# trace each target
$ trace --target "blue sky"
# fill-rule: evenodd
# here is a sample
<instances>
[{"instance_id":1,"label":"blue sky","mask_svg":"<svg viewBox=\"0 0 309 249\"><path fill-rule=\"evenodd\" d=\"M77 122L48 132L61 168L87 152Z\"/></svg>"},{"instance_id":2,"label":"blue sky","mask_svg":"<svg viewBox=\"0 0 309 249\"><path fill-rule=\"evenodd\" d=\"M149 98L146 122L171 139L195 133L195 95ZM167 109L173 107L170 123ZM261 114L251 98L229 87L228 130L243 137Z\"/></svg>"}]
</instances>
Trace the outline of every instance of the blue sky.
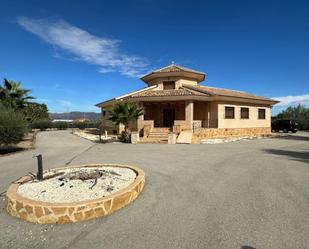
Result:
<instances>
[{"instance_id":1,"label":"blue sky","mask_svg":"<svg viewBox=\"0 0 309 249\"><path fill-rule=\"evenodd\" d=\"M208 74L204 85L240 90L268 97L278 98L283 102L273 109L275 113L289 105L301 103L309 106L309 1L181 1L142 0L122 1L28 1L1 0L0 5L1 10L0 23L1 40L0 47L0 76L22 82L25 87L33 90L32 95L48 105L51 112L79 111L100 111L93 105L99 102L138 89L146 85L137 77L151 70L168 65L172 62L204 72Z\"/></svg>"}]
</instances>

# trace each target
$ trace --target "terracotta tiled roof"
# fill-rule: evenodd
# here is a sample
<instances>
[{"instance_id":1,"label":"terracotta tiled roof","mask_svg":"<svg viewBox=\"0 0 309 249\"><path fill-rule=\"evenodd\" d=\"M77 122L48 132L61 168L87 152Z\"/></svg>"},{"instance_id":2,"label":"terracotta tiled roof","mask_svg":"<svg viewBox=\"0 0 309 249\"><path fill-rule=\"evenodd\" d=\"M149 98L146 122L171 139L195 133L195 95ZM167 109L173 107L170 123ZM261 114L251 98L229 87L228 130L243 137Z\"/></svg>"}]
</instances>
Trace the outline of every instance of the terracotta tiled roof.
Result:
<instances>
[{"instance_id":1,"label":"terracotta tiled roof","mask_svg":"<svg viewBox=\"0 0 309 249\"><path fill-rule=\"evenodd\" d=\"M99 106L106 105L118 100L122 99L126 99L126 100L134 98L161 97L184 96L192 97L196 96L201 97L215 97L217 96L241 98L247 99L264 101L271 104L275 104L279 102L278 101L260 96L255 95L244 92L220 88L209 87L198 85L182 85L181 89L160 90L156 90L154 86L138 90L132 93L127 94L98 104L96 105Z\"/></svg>"},{"instance_id":2,"label":"terracotta tiled roof","mask_svg":"<svg viewBox=\"0 0 309 249\"><path fill-rule=\"evenodd\" d=\"M203 93L208 94L212 96L219 96L234 97L243 98L260 100L271 101L276 102L276 101L271 99L260 96L259 96L241 91L238 91L220 88L209 87L198 85L199 86L189 85L183 85L184 88L194 90Z\"/></svg>"},{"instance_id":3,"label":"terracotta tiled roof","mask_svg":"<svg viewBox=\"0 0 309 249\"><path fill-rule=\"evenodd\" d=\"M130 98L145 97L154 97L171 96L197 96L210 96L207 94L188 89L180 89L174 90L176 89L172 89L170 90L152 90L140 93L135 94L129 97L132 97Z\"/></svg>"},{"instance_id":4,"label":"terracotta tiled roof","mask_svg":"<svg viewBox=\"0 0 309 249\"><path fill-rule=\"evenodd\" d=\"M178 65L174 64L170 64L172 65L169 65L160 69L153 71L154 73L165 72L190 72L194 73L203 74L205 73L201 72L191 69Z\"/></svg>"},{"instance_id":5,"label":"terracotta tiled roof","mask_svg":"<svg viewBox=\"0 0 309 249\"><path fill-rule=\"evenodd\" d=\"M145 81L147 83L148 81L157 77L165 76L170 75L185 74L188 76L192 77L198 81L199 82L203 81L205 78L205 73L201 72L191 69L178 65L174 64L172 64L165 67L152 71L141 77L141 80Z\"/></svg>"}]
</instances>

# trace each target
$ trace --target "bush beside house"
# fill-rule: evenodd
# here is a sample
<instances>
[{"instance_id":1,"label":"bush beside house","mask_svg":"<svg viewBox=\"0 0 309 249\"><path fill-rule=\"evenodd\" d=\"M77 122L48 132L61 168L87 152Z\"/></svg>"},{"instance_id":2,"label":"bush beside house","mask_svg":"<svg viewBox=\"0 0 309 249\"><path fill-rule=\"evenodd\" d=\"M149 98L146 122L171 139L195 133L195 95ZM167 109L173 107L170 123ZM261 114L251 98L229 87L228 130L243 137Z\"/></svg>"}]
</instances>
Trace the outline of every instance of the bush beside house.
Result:
<instances>
[{"instance_id":1,"label":"bush beside house","mask_svg":"<svg viewBox=\"0 0 309 249\"><path fill-rule=\"evenodd\" d=\"M11 145L16 144L22 140L24 136L28 129L28 125L24 118L23 114L20 113L11 108L8 108L1 105L0 108L0 145L6 148L6 147L10 147Z\"/></svg>"},{"instance_id":2,"label":"bush beside house","mask_svg":"<svg viewBox=\"0 0 309 249\"><path fill-rule=\"evenodd\" d=\"M113 122L116 125L123 124L124 126L124 130L120 136L120 138L119 136L120 141L128 143L131 142L131 131L129 127L129 123L132 121L137 121L138 117L144 114L144 111L142 107L133 102L127 102L125 103L120 103L116 105L110 110L109 111L109 120Z\"/></svg>"},{"instance_id":3,"label":"bush beside house","mask_svg":"<svg viewBox=\"0 0 309 249\"><path fill-rule=\"evenodd\" d=\"M31 123L44 118L48 117L47 105L33 102L29 101L35 98L34 97L27 95L32 91L28 89L23 89L20 82L15 82L11 80L5 79L3 81L3 85L0 85L0 149L4 147L6 148L18 143L23 139L29 128Z\"/></svg>"}]
</instances>

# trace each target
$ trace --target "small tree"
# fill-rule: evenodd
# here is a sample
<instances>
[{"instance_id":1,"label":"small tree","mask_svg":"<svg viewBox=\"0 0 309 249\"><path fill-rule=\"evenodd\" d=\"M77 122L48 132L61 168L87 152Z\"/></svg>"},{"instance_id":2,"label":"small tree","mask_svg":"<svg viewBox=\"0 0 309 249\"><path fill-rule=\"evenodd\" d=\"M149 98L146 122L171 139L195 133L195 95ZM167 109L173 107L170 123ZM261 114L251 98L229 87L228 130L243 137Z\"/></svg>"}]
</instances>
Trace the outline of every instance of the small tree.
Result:
<instances>
[{"instance_id":1,"label":"small tree","mask_svg":"<svg viewBox=\"0 0 309 249\"><path fill-rule=\"evenodd\" d=\"M309 128L309 108L307 108L303 105L300 105L292 107L294 106L289 107L278 114L277 116L273 117L273 120L282 119L292 119L296 120L299 124L299 128L303 130L308 130Z\"/></svg>"},{"instance_id":2,"label":"small tree","mask_svg":"<svg viewBox=\"0 0 309 249\"><path fill-rule=\"evenodd\" d=\"M0 105L0 146L5 146L7 147L13 145L11 144L16 144L22 140L24 136L27 131L27 124L22 114L10 108L5 107Z\"/></svg>"},{"instance_id":3,"label":"small tree","mask_svg":"<svg viewBox=\"0 0 309 249\"><path fill-rule=\"evenodd\" d=\"M43 131L49 128L52 128L53 126L52 122L48 119L45 119L41 120L37 120L32 123L31 124L31 128L34 129L41 129L39 130Z\"/></svg>"},{"instance_id":4,"label":"small tree","mask_svg":"<svg viewBox=\"0 0 309 249\"><path fill-rule=\"evenodd\" d=\"M124 133L123 134L123 141L126 142L130 142L130 134L131 132L129 128L129 124L131 121L135 121L139 118L138 117L144 114L144 112L143 108L132 102L128 102L124 103L120 103L114 106L113 109L109 110L109 120L110 120L116 125L123 124L125 129Z\"/></svg>"},{"instance_id":5,"label":"small tree","mask_svg":"<svg viewBox=\"0 0 309 249\"><path fill-rule=\"evenodd\" d=\"M53 128L55 128L59 130L64 130L68 128L69 128L69 126L68 122L60 121L55 122L53 124Z\"/></svg>"},{"instance_id":6,"label":"small tree","mask_svg":"<svg viewBox=\"0 0 309 249\"><path fill-rule=\"evenodd\" d=\"M26 120L30 122L31 123L38 121L44 120L48 120L49 119L48 110L46 104L42 104L33 102L30 102L26 103L24 108L22 110L25 116Z\"/></svg>"}]
</instances>

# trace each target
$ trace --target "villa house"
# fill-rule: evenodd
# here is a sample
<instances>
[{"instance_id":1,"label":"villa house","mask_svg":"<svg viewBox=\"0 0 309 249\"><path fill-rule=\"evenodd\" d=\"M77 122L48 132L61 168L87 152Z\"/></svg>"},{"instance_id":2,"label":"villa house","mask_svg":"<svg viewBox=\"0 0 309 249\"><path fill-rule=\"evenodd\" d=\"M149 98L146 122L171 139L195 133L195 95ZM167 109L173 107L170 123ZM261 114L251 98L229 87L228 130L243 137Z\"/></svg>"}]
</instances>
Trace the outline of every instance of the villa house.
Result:
<instances>
[{"instance_id":1,"label":"villa house","mask_svg":"<svg viewBox=\"0 0 309 249\"><path fill-rule=\"evenodd\" d=\"M135 122L131 124L131 129L137 131L143 138L140 140L145 142L166 141L169 132L182 137L182 133L191 134L189 137L193 142L198 142L201 138L235 136L247 136L266 135L271 133L271 106L279 102L274 100L240 91L231 90L200 85L201 82L205 80L205 73L186 68L175 64L172 64L168 66L154 71L141 77L141 80L145 82L148 86L144 88L100 103L95 106L102 108L103 124L107 129L114 129L114 132L121 132L123 126L114 127L108 119L108 114L107 110L117 103L124 102L135 102L144 107L145 114Z\"/></svg>"}]
</instances>

